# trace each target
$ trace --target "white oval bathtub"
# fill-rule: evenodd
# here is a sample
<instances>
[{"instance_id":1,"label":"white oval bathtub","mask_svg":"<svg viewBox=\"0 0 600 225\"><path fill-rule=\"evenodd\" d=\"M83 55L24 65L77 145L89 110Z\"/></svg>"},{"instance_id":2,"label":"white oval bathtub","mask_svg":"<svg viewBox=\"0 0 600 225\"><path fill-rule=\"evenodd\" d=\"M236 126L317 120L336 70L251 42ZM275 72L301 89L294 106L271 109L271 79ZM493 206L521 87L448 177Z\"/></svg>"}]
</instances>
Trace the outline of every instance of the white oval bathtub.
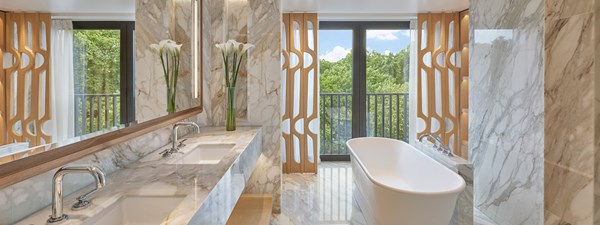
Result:
<instances>
[{"instance_id":1,"label":"white oval bathtub","mask_svg":"<svg viewBox=\"0 0 600 225\"><path fill-rule=\"evenodd\" d=\"M384 138L367 137L351 139L346 143L350 150L355 186L354 195L369 225L449 225L458 196L463 190L466 182L459 175L435 161L410 145L402 141Z\"/></svg>"}]
</instances>

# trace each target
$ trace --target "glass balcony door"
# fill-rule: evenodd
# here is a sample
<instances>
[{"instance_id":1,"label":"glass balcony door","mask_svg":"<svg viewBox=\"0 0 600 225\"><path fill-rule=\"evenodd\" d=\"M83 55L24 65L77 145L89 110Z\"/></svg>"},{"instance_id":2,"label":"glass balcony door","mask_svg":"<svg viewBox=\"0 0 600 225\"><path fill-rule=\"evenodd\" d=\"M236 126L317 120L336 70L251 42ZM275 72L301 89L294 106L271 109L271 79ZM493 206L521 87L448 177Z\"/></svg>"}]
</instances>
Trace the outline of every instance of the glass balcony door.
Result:
<instances>
[{"instance_id":1,"label":"glass balcony door","mask_svg":"<svg viewBox=\"0 0 600 225\"><path fill-rule=\"evenodd\" d=\"M321 21L319 31L320 87L320 156L321 160L349 160L349 153L344 142L352 138L372 136L393 138L402 140L406 140L408 136L408 70L410 36L408 35L409 22L325 22Z\"/></svg>"}]
</instances>

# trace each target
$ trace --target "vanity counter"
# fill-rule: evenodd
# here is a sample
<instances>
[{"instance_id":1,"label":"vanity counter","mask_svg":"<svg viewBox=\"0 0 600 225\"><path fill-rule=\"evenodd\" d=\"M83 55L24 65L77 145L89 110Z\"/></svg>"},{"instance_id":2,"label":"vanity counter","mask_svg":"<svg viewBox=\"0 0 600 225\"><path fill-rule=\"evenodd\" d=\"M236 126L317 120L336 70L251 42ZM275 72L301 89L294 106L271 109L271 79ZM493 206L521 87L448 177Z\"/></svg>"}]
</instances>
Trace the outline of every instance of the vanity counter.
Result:
<instances>
[{"instance_id":1,"label":"vanity counter","mask_svg":"<svg viewBox=\"0 0 600 225\"><path fill-rule=\"evenodd\" d=\"M69 215L69 220L57 223L61 225L88 224L107 213L120 201L128 197L179 197L183 199L168 215L163 221L157 221L156 224L209 224L213 225L225 224L237 201L243 191L261 153L262 136L260 127L238 127L236 131L227 132L221 127L201 128L200 133L184 136L186 146L181 148L182 154L176 154L170 159L162 158L159 153L165 149L170 149L170 145L165 146L141 159L141 160L107 176L107 185L100 191L91 196L92 204L83 210L73 211L70 207L76 202L75 198L94 188L89 186L66 197L63 206L65 214ZM217 163L213 164L168 164L203 145L222 145L229 144L234 147ZM21 225L45 225L52 208L48 207L15 224ZM143 211L145 207L141 205L138 209ZM68 174L64 179L70 179ZM53 194L48 189L48 195ZM149 214L153 212L143 212Z\"/></svg>"}]
</instances>

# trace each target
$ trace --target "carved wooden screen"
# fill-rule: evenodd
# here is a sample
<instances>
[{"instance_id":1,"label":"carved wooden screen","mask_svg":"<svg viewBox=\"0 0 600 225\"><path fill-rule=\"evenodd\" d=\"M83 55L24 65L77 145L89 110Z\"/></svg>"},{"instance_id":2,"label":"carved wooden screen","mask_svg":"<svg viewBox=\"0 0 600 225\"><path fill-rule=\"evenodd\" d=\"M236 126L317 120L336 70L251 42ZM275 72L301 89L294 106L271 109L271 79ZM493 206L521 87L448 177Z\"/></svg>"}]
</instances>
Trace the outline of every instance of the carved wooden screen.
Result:
<instances>
[{"instance_id":1,"label":"carved wooden screen","mask_svg":"<svg viewBox=\"0 0 600 225\"><path fill-rule=\"evenodd\" d=\"M283 170L287 173L316 173L318 161L318 146L319 142L318 133L319 122L318 113L318 80L317 35L318 27L317 14L305 13L295 14L283 14L282 61L282 89L283 97L282 108L283 112L282 125L284 163Z\"/></svg>"},{"instance_id":2,"label":"carved wooden screen","mask_svg":"<svg viewBox=\"0 0 600 225\"><path fill-rule=\"evenodd\" d=\"M43 131L44 124L50 120L50 72L49 68L50 44L50 15L35 13L4 13L4 19L2 25L3 40L0 45L3 57L4 68L0 74L0 87L3 94L2 111L0 121L2 132L2 144L17 142L29 142L31 146L51 143L51 136Z\"/></svg>"},{"instance_id":3,"label":"carved wooden screen","mask_svg":"<svg viewBox=\"0 0 600 225\"><path fill-rule=\"evenodd\" d=\"M461 86L467 75L463 70L468 70L468 62L462 63L461 58L468 49L464 49L464 44L461 40L461 21L458 13L425 13L418 15L418 57L417 80L417 136L429 133L439 135L442 139L454 152L462 157L467 158L466 151L461 151L461 142L467 138L461 130L461 123L463 111L461 101ZM465 69L460 68L467 64Z\"/></svg>"},{"instance_id":4,"label":"carved wooden screen","mask_svg":"<svg viewBox=\"0 0 600 225\"><path fill-rule=\"evenodd\" d=\"M6 122L6 95L5 86L6 80L4 67L5 41L5 13L0 11L0 66L3 66L0 69L0 94L3 94L0 97L0 145L5 145L7 142L6 129L7 131Z\"/></svg>"}]
</instances>

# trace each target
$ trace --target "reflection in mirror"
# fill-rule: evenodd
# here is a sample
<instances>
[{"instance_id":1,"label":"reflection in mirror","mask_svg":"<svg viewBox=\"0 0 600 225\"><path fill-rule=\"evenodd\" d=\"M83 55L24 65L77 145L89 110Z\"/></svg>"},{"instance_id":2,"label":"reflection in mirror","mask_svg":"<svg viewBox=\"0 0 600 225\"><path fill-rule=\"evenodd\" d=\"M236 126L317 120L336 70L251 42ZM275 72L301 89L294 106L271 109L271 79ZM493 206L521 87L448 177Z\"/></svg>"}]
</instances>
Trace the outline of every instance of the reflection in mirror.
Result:
<instances>
[{"instance_id":1,"label":"reflection in mirror","mask_svg":"<svg viewBox=\"0 0 600 225\"><path fill-rule=\"evenodd\" d=\"M201 24L198 20L198 2L194 0L177 1L180 15L168 15L171 11L161 12L164 17L174 20L157 26L146 21L138 25L134 20L143 20L136 14L137 2L133 0L108 0L100 4L95 1L81 1L65 10L60 0L24 0L2 4L0 8L0 63L3 67L0 72L0 165L35 154L90 138L134 124L165 116L166 103L161 89L146 85L151 84L159 85L163 82L159 59L143 60L149 50L148 43L162 40L167 33L174 39L183 44L176 111L199 106L201 99L199 87L201 68L198 57L199 40ZM135 27L143 31L154 30L140 37L136 37ZM149 109L159 112L154 114L139 113ZM156 68L147 71L142 68Z\"/></svg>"},{"instance_id":2,"label":"reflection in mirror","mask_svg":"<svg viewBox=\"0 0 600 225\"><path fill-rule=\"evenodd\" d=\"M133 95L127 91L127 84L133 81L133 71L127 71L127 63L132 61L133 42L133 29L133 22L82 22L63 19L53 19L50 13L30 13L6 12L2 14L4 28L1 32L5 38L2 43L3 49L2 93L5 97L2 107L0 146L0 163L8 162L120 128L125 124L134 120L127 112L134 109L128 103L133 102Z\"/></svg>"}]
</instances>

